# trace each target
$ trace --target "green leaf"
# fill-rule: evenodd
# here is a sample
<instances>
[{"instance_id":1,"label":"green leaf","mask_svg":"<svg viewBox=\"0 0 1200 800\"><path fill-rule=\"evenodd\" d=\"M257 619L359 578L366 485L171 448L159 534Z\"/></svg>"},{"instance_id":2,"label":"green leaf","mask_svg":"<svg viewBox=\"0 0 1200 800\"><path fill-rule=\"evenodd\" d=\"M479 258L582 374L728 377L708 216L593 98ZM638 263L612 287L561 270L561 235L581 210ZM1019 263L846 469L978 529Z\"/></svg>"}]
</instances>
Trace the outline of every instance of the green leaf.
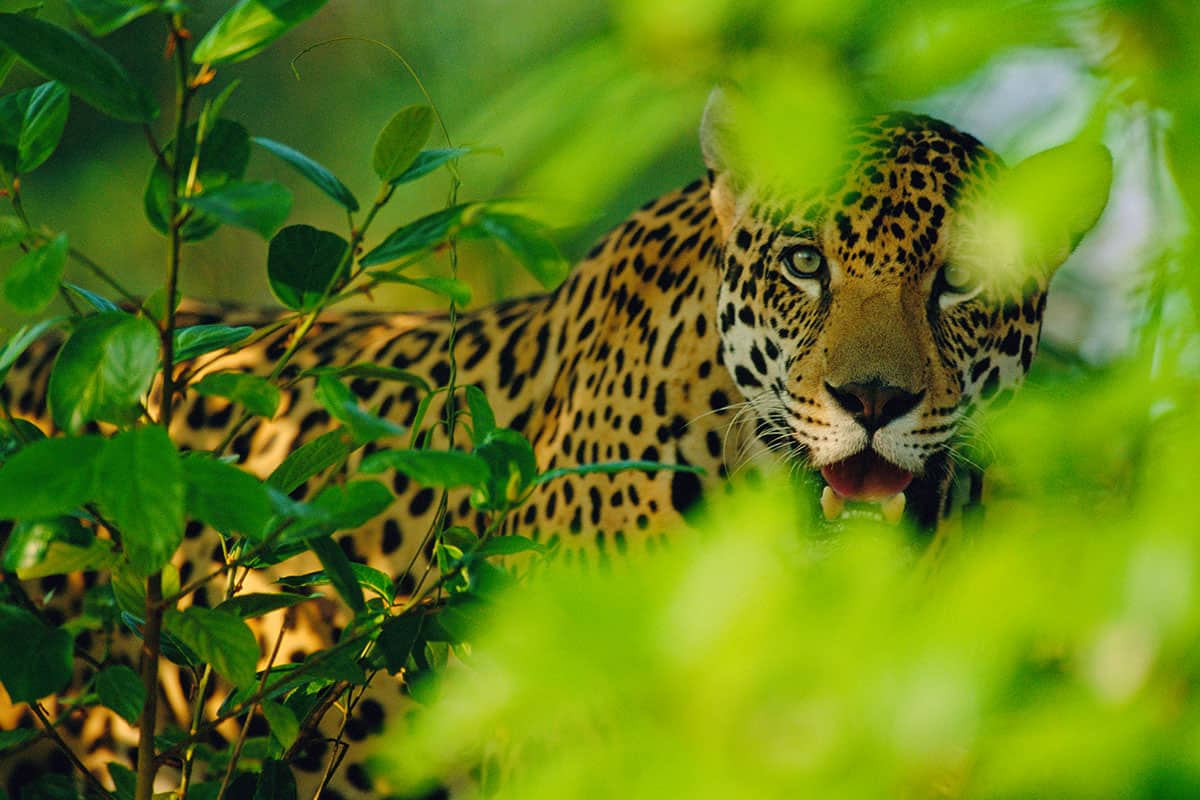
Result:
<instances>
[{"instance_id":1,"label":"green leaf","mask_svg":"<svg viewBox=\"0 0 1200 800\"><path fill-rule=\"evenodd\" d=\"M472 422L473 442L478 443L485 439L487 435L497 428L494 414L483 391L474 385L468 385L465 389L466 399Z\"/></svg>"},{"instance_id":2,"label":"green leaf","mask_svg":"<svg viewBox=\"0 0 1200 800\"><path fill-rule=\"evenodd\" d=\"M477 507L488 510L499 510L517 503L536 479L538 473L535 455L529 442L522 434L510 429L499 428L490 432L475 449L475 456L486 462L489 472L483 496L473 496L472 501Z\"/></svg>"},{"instance_id":3,"label":"green leaf","mask_svg":"<svg viewBox=\"0 0 1200 800\"><path fill-rule=\"evenodd\" d=\"M487 463L475 455L458 451L414 450L388 450L374 453L364 458L360 466L360 472L367 474L379 473L389 468L402 472L423 485L441 488L455 488L461 486L479 487L487 480L489 473Z\"/></svg>"},{"instance_id":4,"label":"green leaf","mask_svg":"<svg viewBox=\"0 0 1200 800\"><path fill-rule=\"evenodd\" d=\"M15 52L19 58L44 75L65 85L72 93L102 112L119 120L130 122L150 122L158 116L158 107L148 93L135 83L122 66L110 55L93 43L74 33L47 22L21 14L0 14L0 43Z\"/></svg>"},{"instance_id":5,"label":"green leaf","mask_svg":"<svg viewBox=\"0 0 1200 800\"><path fill-rule=\"evenodd\" d=\"M373 153L373 168L378 177L386 184L398 179L411 167L431 133L434 119L433 109L423 105L410 105L401 109L390 119L377 138Z\"/></svg>"},{"instance_id":6,"label":"green leaf","mask_svg":"<svg viewBox=\"0 0 1200 800\"><path fill-rule=\"evenodd\" d=\"M110 777L114 782L116 800L135 800L137 774L126 765L114 761L107 765Z\"/></svg>"},{"instance_id":7,"label":"green leaf","mask_svg":"<svg viewBox=\"0 0 1200 800\"><path fill-rule=\"evenodd\" d=\"M73 294L82 299L95 310L100 312L121 311L120 306L108 299L85 288L69 282L63 282L62 286L69 290Z\"/></svg>"},{"instance_id":8,"label":"green leaf","mask_svg":"<svg viewBox=\"0 0 1200 800\"><path fill-rule=\"evenodd\" d=\"M189 517L201 520L224 534L239 533L254 535L261 531L272 517L272 507L266 487L254 476L233 465L200 455L183 459L183 472L186 484L186 508Z\"/></svg>"},{"instance_id":9,"label":"green leaf","mask_svg":"<svg viewBox=\"0 0 1200 800\"><path fill-rule=\"evenodd\" d=\"M614 474L630 470L653 471L663 470L668 471L704 474L705 470L700 467L691 465L671 464L658 462L637 460L625 460L590 464L552 469L537 476L536 483L541 484L564 476L590 474Z\"/></svg>"},{"instance_id":10,"label":"green leaf","mask_svg":"<svg viewBox=\"0 0 1200 800\"><path fill-rule=\"evenodd\" d=\"M122 541L130 563L144 575L160 570L169 560L183 539L185 490L183 471L178 452L164 429L159 426L148 426L121 433L109 440L98 464L98 470L103 479L100 483L99 500L122 534Z\"/></svg>"},{"instance_id":11,"label":"green leaf","mask_svg":"<svg viewBox=\"0 0 1200 800\"><path fill-rule=\"evenodd\" d=\"M108 312L86 318L79 323L60 351L51 374L48 396L54 422L61 429L71 433L77 432L87 423L94 420L123 423L136 417L138 400L148 390L158 367L159 355L159 338L157 329L148 320L120 312Z\"/></svg>"},{"instance_id":12,"label":"green leaf","mask_svg":"<svg viewBox=\"0 0 1200 800\"><path fill-rule=\"evenodd\" d=\"M353 212L359 210L359 203L347 187L331 172L323 166L302 153L286 145L264 137L253 137L252 141L282 159L330 197L349 211Z\"/></svg>"},{"instance_id":13,"label":"green leaf","mask_svg":"<svg viewBox=\"0 0 1200 800\"><path fill-rule=\"evenodd\" d=\"M273 759L264 759L251 800L294 800L298 797L295 776L290 766L285 762ZM268 715L268 721L271 725L272 733L279 739L275 724ZM299 730L297 722L296 733L292 736L293 742ZM264 706L264 716L268 711Z\"/></svg>"},{"instance_id":14,"label":"green leaf","mask_svg":"<svg viewBox=\"0 0 1200 800\"><path fill-rule=\"evenodd\" d=\"M1 563L5 572L15 573L35 567L43 561L51 545L57 541L78 547L87 547L96 537L84 529L77 519L69 517L56 517L44 519L21 521L14 526L5 545Z\"/></svg>"},{"instance_id":15,"label":"green leaf","mask_svg":"<svg viewBox=\"0 0 1200 800\"><path fill-rule=\"evenodd\" d=\"M357 579L350 562L341 547L328 537L319 537L310 540L310 548L316 554L332 584L354 612L358 613L367 610Z\"/></svg>"},{"instance_id":16,"label":"green leaf","mask_svg":"<svg viewBox=\"0 0 1200 800\"><path fill-rule=\"evenodd\" d=\"M382 243L362 257L360 263L364 266L372 266L397 260L405 256L426 251L451 239L463 228L465 220L477 214L482 205L477 203L471 203L440 210L399 228L387 237Z\"/></svg>"},{"instance_id":17,"label":"green leaf","mask_svg":"<svg viewBox=\"0 0 1200 800\"><path fill-rule=\"evenodd\" d=\"M306 311L315 307L322 298L342 263L349 245L343 238L335 234L305 225L293 225L283 229L271 239L268 254L268 275L272 291L284 305L295 310Z\"/></svg>"},{"instance_id":18,"label":"green leaf","mask_svg":"<svg viewBox=\"0 0 1200 800\"><path fill-rule=\"evenodd\" d=\"M155 0L67 0L78 22L94 36L103 37L123 27L136 19L160 8L163 4Z\"/></svg>"},{"instance_id":19,"label":"green leaf","mask_svg":"<svg viewBox=\"0 0 1200 800\"><path fill-rule=\"evenodd\" d=\"M384 659L383 663L390 674L396 674L405 667L419 641L425 617L422 613L406 613L389 619L383 623L377 641L377 645Z\"/></svg>"},{"instance_id":20,"label":"green leaf","mask_svg":"<svg viewBox=\"0 0 1200 800\"><path fill-rule=\"evenodd\" d=\"M24 351L41 337L46 331L63 323L68 318L59 316L22 326L5 344L0 350L0 382L2 382L8 370L16 361Z\"/></svg>"},{"instance_id":21,"label":"green leaf","mask_svg":"<svg viewBox=\"0 0 1200 800\"><path fill-rule=\"evenodd\" d=\"M264 700L261 704L263 714L267 721L272 735L277 741L282 749L286 751L296 740L299 734L299 722L294 712L283 704L269 700ZM266 796L273 799L279 795L271 794Z\"/></svg>"},{"instance_id":22,"label":"green leaf","mask_svg":"<svg viewBox=\"0 0 1200 800\"><path fill-rule=\"evenodd\" d=\"M478 226L521 263L532 276L547 289L554 289L569 273L569 266L551 240L546 236L542 226L524 217L512 214L499 213L488 210L478 220Z\"/></svg>"},{"instance_id":23,"label":"green leaf","mask_svg":"<svg viewBox=\"0 0 1200 800\"><path fill-rule=\"evenodd\" d=\"M474 553L478 557L506 556L531 551L543 551L543 546L529 538L517 535L492 537L483 543Z\"/></svg>"},{"instance_id":24,"label":"green leaf","mask_svg":"<svg viewBox=\"0 0 1200 800\"><path fill-rule=\"evenodd\" d=\"M238 615L194 605L181 612L169 610L165 616L166 629L193 651L204 662L210 664L215 671L236 687L250 686L255 680L259 649L253 632Z\"/></svg>"},{"instance_id":25,"label":"green leaf","mask_svg":"<svg viewBox=\"0 0 1200 800\"><path fill-rule=\"evenodd\" d=\"M369 274L377 280L416 286L451 300L460 309L470 304L472 293L469 285L462 281L446 277L436 276L410 277L394 272L374 272Z\"/></svg>"},{"instance_id":26,"label":"green leaf","mask_svg":"<svg viewBox=\"0 0 1200 800\"><path fill-rule=\"evenodd\" d=\"M18 244L26 240L29 235L29 231L24 224L18 217L11 215L0 215L0 247L6 247Z\"/></svg>"},{"instance_id":27,"label":"green leaf","mask_svg":"<svg viewBox=\"0 0 1200 800\"><path fill-rule=\"evenodd\" d=\"M0 97L0 164L11 174L24 174L32 171L46 161L56 148L61 138L67 119L69 107L69 93L62 84L52 81L38 86Z\"/></svg>"},{"instance_id":28,"label":"green leaf","mask_svg":"<svg viewBox=\"0 0 1200 800\"><path fill-rule=\"evenodd\" d=\"M41 698L64 689L71 680L73 640L69 633L62 629L48 626L30 611L7 604L0 604L0 642L5 642L7 648L19 642L20 657L10 650L8 656L0 659L0 680L13 703L34 702Z\"/></svg>"},{"instance_id":29,"label":"green leaf","mask_svg":"<svg viewBox=\"0 0 1200 800\"><path fill-rule=\"evenodd\" d=\"M19 418L8 419L0 416L0 467L27 444L45 439L46 435L34 424L27 420Z\"/></svg>"},{"instance_id":30,"label":"green leaf","mask_svg":"<svg viewBox=\"0 0 1200 800\"><path fill-rule=\"evenodd\" d=\"M60 541L52 541L37 564L21 568L16 573L21 580L31 580L54 575L61 575L75 572L105 570L113 568L121 560L121 553L114 550L111 542L94 537L87 546L79 546Z\"/></svg>"},{"instance_id":31,"label":"green leaf","mask_svg":"<svg viewBox=\"0 0 1200 800\"><path fill-rule=\"evenodd\" d=\"M0 468L0 519L32 519L50 517L68 513L92 499L97 491L97 465L106 441L96 435L74 438L50 438L27 444Z\"/></svg>"},{"instance_id":32,"label":"green leaf","mask_svg":"<svg viewBox=\"0 0 1200 800\"><path fill-rule=\"evenodd\" d=\"M16 310L26 313L36 313L45 308L54 298L65 270L68 248L67 236L60 234L52 240L25 254L10 269L5 281L5 297Z\"/></svg>"},{"instance_id":33,"label":"green leaf","mask_svg":"<svg viewBox=\"0 0 1200 800\"><path fill-rule=\"evenodd\" d=\"M348 431L340 428L324 434L294 450L272 473L267 479L267 483L285 494L289 494L312 477L346 458L354 447L353 440Z\"/></svg>"},{"instance_id":34,"label":"green leaf","mask_svg":"<svg viewBox=\"0 0 1200 800\"><path fill-rule=\"evenodd\" d=\"M325 4L326 0L241 0L221 17L197 45L192 55L195 64L215 64L240 61L253 56L291 28L310 17Z\"/></svg>"},{"instance_id":35,"label":"green leaf","mask_svg":"<svg viewBox=\"0 0 1200 800\"><path fill-rule=\"evenodd\" d=\"M351 563L351 568L359 585L376 593L390 605L394 602L394 584L391 578L381 571L362 564ZM276 583L291 588L301 588L313 586L328 585L331 581L326 571L322 570L304 574L284 577L279 579Z\"/></svg>"},{"instance_id":36,"label":"green leaf","mask_svg":"<svg viewBox=\"0 0 1200 800\"><path fill-rule=\"evenodd\" d=\"M271 419L277 411L281 398L279 389L261 376L240 372L220 372L207 374L191 387L201 395L224 397L241 404L251 413Z\"/></svg>"},{"instance_id":37,"label":"green leaf","mask_svg":"<svg viewBox=\"0 0 1200 800\"><path fill-rule=\"evenodd\" d=\"M244 182L232 181L222 186L185 199L184 204L196 208L216 220L252 230L269 239L288 217L292 204L292 195L284 186L276 182Z\"/></svg>"},{"instance_id":38,"label":"green leaf","mask_svg":"<svg viewBox=\"0 0 1200 800\"><path fill-rule=\"evenodd\" d=\"M373 480L357 480L349 482L342 486L330 486L323 490L312 503L312 507L319 511L331 530L359 528L387 509L395 499L385 485Z\"/></svg>"},{"instance_id":39,"label":"green leaf","mask_svg":"<svg viewBox=\"0 0 1200 800\"><path fill-rule=\"evenodd\" d=\"M196 185L209 193L243 177L249 158L249 137L244 127L230 120L219 119L203 134L196 174ZM165 235L169 232L171 172L156 159L148 179L144 197L145 214L154 228ZM194 123L186 127L181 148L173 141L164 149L168 163L178 158L183 166L177 190L180 197L184 197L187 176L196 148L198 125ZM221 224L220 220L206 214L193 211L182 228L182 236L185 241L196 241L211 235Z\"/></svg>"},{"instance_id":40,"label":"green leaf","mask_svg":"<svg viewBox=\"0 0 1200 800\"><path fill-rule=\"evenodd\" d=\"M391 181L395 185L415 181L447 163L473 151L471 147L455 147L424 150L419 153L408 168L402 173Z\"/></svg>"},{"instance_id":41,"label":"green leaf","mask_svg":"<svg viewBox=\"0 0 1200 800\"><path fill-rule=\"evenodd\" d=\"M4 730L0 731L0 752L10 749L16 748L40 736L42 732L32 727L27 728L18 728L10 730Z\"/></svg>"},{"instance_id":42,"label":"green leaf","mask_svg":"<svg viewBox=\"0 0 1200 800\"><path fill-rule=\"evenodd\" d=\"M320 594L307 595L283 593L278 594L260 593L248 593L235 596L219 604L215 610L237 615L242 618L253 618L296 605L321 596Z\"/></svg>"},{"instance_id":43,"label":"green leaf","mask_svg":"<svg viewBox=\"0 0 1200 800\"><path fill-rule=\"evenodd\" d=\"M203 324L176 329L174 336L175 363L184 361L237 344L245 339L254 332L254 328L247 326L230 326L219 324Z\"/></svg>"},{"instance_id":44,"label":"green leaf","mask_svg":"<svg viewBox=\"0 0 1200 800\"><path fill-rule=\"evenodd\" d=\"M113 710L132 725L137 725L145 702L145 692L140 676L129 667L121 665L114 665L101 670L95 677L95 687L102 705Z\"/></svg>"},{"instance_id":45,"label":"green leaf","mask_svg":"<svg viewBox=\"0 0 1200 800\"><path fill-rule=\"evenodd\" d=\"M323 375L319 378L314 397L333 417L346 425L354 435L356 442L363 443L384 437L402 434L404 429L393 423L361 409L355 395L338 379L330 375Z\"/></svg>"},{"instance_id":46,"label":"green leaf","mask_svg":"<svg viewBox=\"0 0 1200 800\"><path fill-rule=\"evenodd\" d=\"M363 378L400 382L413 385L425 392L433 391L427 381L419 375L398 368L366 362L360 362L340 367L321 367L302 371L301 376L307 376L328 374L340 377Z\"/></svg>"}]
</instances>

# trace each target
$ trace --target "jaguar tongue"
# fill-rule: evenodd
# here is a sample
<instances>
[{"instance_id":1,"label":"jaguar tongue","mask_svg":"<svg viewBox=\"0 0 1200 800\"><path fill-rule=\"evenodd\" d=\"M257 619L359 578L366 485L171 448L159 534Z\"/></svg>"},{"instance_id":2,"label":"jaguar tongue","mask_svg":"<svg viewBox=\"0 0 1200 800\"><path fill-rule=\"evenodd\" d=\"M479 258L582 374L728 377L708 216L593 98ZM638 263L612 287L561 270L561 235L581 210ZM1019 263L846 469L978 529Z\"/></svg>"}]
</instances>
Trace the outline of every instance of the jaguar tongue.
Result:
<instances>
[{"instance_id":1,"label":"jaguar tongue","mask_svg":"<svg viewBox=\"0 0 1200 800\"><path fill-rule=\"evenodd\" d=\"M873 451L868 449L846 459L823 467L820 472L825 481L840 497L851 500L878 502L892 497L904 491L913 479L913 474L885 460Z\"/></svg>"}]
</instances>

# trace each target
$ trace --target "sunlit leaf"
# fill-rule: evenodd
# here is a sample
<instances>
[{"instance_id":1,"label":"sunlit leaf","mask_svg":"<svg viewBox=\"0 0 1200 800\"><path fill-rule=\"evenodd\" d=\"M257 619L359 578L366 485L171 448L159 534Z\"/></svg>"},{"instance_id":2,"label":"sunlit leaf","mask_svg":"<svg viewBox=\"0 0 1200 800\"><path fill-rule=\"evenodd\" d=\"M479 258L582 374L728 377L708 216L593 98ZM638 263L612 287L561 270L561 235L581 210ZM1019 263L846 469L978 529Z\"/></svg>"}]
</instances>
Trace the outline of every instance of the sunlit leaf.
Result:
<instances>
[{"instance_id":1,"label":"sunlit leaf","mask_svg":"<svg viewBox=\"0 0 1200 800\"><path fill-rule=\"evenodd\" d=\"M140 17L159 9L163 4L157 0L68 0L68 4L78 21L94 36L103 37L121 28Z\"/></svg>"},{"instance_id":2,"label":"sunlit leaf","mask_svg":"<svg viewBox=\"0 0 1200 800\"><path fill-rule=\"evenodd\" d=\"M189 516L201 520L224 533L257 534L266 525L272 514L272 508L267 489L256 477L233 465L211 458L196 456L184 459L183 470L186 483L186 506Z\"/></svg>"},{"instance_id":3,"label":"sunlit leaf","mask_svg":"<svg viewBox=\"0 0 1200 800\"><path fill-rule=\"evenodd\" d=\"M384 182L396 181L411 167L431 133L434 117L432 107L420 105L411 105L403 108L392 117L381 132L375 144L373 154L373 165L376 175Z\"/></svg>"},{"instance_id":4,"label":"sunlit leaf","mask_svg":"<svg viewBox=\"0 0 1200 800\"><path fill-rule=\"evenodd\" d=\"M165 617L165 627L169 631L220 675L239 688L254 683L259 651L257 641L252 631L238 615L192 605L183 612L168 611Z\"/></svg>"},{"instance_id":5,"label":"sunlit leaf","mask_svg":"<svg viewBox=\"0 0 1200 800\"><path fill-rule=\"evenodd\" d=\"M164 429L158 426L148 426L121 433L108 441L98 463L98 471L102 478L99 485L99 501L121 532L123 545L132 565L146 575L163 568L183 539L185 489L183 471L178 453Z\"/></svg>"},{"instance_id":6,"label":"sunlit leaf","mask_svg":"<svg viewBox=\"0 0 1200 800\"><path fill-rule=\"evenodd\" d=\"M252 57L290 29L313 15L325 4L326 0L241 0L222 16L198 43L191 57L196 64L216 64L239 61Z\"/></svg>"},{"instance_id":7,"label":"sunlit leaf","mask_svg":"<svg viewBox=\"0 0 1200 800\"><path fill-rule=\"evenodd\" d=\"M65 270L68 248L66 234L60 234L52 240L25 254L10 268L4 284L5 297L14 308L25 313L35 313L45 308L54 298Z\"/></svg>"},{"instance_id":8,"label":"sunlit leaf","mask_svg":"<svg viewBox=\"0 0 1200 800\"><path fill-rule=\"evenodd\" d=\"M234 345L244 340L254 332L254 328L247 326L230 326L219 324L200 324L176 329L174 339L175 362L181 362Z\"/></svg>"}]
</instances>

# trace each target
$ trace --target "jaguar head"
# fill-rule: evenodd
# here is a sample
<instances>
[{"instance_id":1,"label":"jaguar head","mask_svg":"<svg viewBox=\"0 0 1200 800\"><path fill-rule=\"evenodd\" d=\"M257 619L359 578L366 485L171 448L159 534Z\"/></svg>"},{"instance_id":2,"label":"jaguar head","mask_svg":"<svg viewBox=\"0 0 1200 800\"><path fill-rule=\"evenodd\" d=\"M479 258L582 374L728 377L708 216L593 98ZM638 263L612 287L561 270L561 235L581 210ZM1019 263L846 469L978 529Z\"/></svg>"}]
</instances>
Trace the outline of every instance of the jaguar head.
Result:
<instances>
[{"instance_id":1,"label":"jaguar head","mask_svg":"<svg viewBox=\"0 0 1200 800\"><path fill-rule=\"evenodd\" d=\"M1012 392L1024 378L1037 348L1049 279L1105 207L1111 176L1111 158L1101 145L1070 144L1041 153L1010 169L975 138L935 119L906 113L880 116L850 131L851 148L827 185L799 191L772 185L771 176L733 165L729 150L737 125L720 89L711 97L702 128L702 144L711 175L711 200L724 241L718 313L724 363L755 413L758 437L771 449L782 450L822 476L825 516L836 517L847 500L879 503L885 518L898 520L914 487L943 492L954 453L972 413Z\"/></svg>"}]
</instances>

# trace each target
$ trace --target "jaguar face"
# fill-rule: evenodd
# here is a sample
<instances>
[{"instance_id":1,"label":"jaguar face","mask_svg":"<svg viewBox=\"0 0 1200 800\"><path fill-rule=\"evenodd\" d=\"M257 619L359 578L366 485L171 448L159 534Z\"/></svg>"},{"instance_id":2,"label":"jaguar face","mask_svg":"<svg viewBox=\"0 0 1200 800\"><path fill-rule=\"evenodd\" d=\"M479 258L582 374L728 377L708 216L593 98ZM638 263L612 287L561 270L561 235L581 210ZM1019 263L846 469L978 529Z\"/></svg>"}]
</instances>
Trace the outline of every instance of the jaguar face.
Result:
<instances>
[{"instance_id":1,"label":"jaguar face","mask_svg":"<svg viewBox=\"0 0 1200 800\"><path fill-rule=\"evenodd\" d=\"M725 235L718 315L725 364L756 415L758 437L771 449L783 451L821 474L826 484L822 502L827 518L837 516L846 500L879 503L886 519L899 520L910 483L926 476L935 455L951 452L975 410L1015 390L1026 374L1037 347L1049 278L1081 235L1095 223L1107 198L1110 165L1103 148L1070 146L1046 152L1010 170L976 139L932 118L903 114L878 117L852 131L853 150L828 186L797 198L741 179L724 169L712 116L717 97L706 116L705 149L713 175L713 203ZM1012 186L1036 185L1045 183L1042 196L1064 201L1030 211L1002 202ZM1045 184L1082 164L1099 176L1082 184Z\"/></svg>"}]
</instances>

